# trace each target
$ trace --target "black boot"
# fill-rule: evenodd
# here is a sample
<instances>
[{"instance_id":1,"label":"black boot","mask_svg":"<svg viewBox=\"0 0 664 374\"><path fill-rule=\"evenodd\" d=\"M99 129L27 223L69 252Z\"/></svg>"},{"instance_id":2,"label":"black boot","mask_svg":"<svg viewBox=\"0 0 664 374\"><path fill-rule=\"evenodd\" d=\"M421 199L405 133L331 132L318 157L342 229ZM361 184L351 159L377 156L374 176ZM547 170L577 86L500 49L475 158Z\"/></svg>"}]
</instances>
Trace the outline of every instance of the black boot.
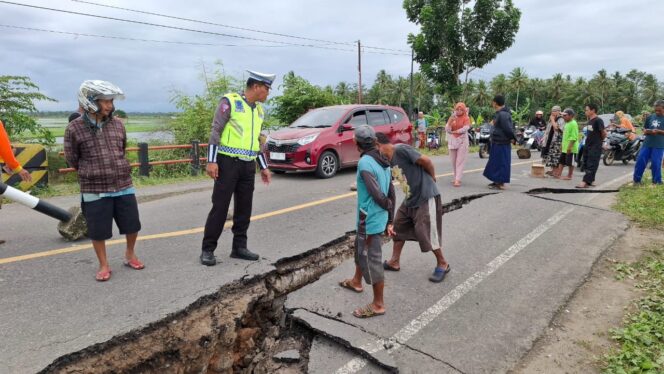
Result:
<instances>
[{"instance_id":1,"label":"black boot","mask_svg":"<svg viewBox=\"0 0 664 374\"><path fill-rule=\"evenodd\" d=\"M259 255L254 253L250 251L246 248L233 248L231 252L230 257L235 258L246 260L255 261L259 259Z\"/></svg>"},{"instance_id":2,"label":"black boot","mask_svg":"<svg viewBox=\"0 0 664 374\"><path fill-rule=\"evenodd\" d=\"M202 251L200 258L201 264L208 266L213 266L217 264L216 258L213 253L214 252L206 251Z\"/></svg>"}]
</instances>

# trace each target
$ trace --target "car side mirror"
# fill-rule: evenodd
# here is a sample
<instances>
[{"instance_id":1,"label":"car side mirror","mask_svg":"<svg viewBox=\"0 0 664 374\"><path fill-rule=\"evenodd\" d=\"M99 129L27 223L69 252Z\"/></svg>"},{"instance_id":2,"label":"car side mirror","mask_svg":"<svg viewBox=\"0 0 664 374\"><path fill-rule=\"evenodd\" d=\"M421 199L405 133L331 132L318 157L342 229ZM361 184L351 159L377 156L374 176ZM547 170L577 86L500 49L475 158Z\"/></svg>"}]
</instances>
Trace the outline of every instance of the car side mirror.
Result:
<instances>
[{"instance_id":1,"label":"car side mirror","mask_svg":"<svg viewBox=\"0 0 664 374\"><path fill-rule=\"evenodd\" d=\"M341 130L344 131L350 131L355 129L356 128L352 125L348 123L341 125Z\"/></svg>"}]
</instances>

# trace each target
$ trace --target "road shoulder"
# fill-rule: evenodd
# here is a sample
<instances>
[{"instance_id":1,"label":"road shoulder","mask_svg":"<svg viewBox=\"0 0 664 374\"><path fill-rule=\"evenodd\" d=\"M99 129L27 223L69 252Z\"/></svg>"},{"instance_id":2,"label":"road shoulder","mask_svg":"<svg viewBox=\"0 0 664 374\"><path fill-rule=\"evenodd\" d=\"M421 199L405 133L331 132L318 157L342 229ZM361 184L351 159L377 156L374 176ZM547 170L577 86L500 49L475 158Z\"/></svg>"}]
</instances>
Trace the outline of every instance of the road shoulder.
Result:
<instances>
[{"instance_id":1,"label":"road shoulder","mask_svg":"<svg viewBox=\"0 0 664 374\"><path fill-rule=\"evenodd\" d=\"M598 260L585 282L558 312L548 327L532 348L510 372L515 374L536 373L598 373L602 371L603 356L619 346L611 338L610 329L622 327L625 314L634 310L633 302L641 297L642 293L635 285L636 281L628 278L617 279L616 264L637 262L647 254L647 249L652 247L653 243L664 244L664 232L660 230L643 228L633 225ZM614 196L608 196L600 202L607 208L613 204Z\"/></svg>"}]
</instances>

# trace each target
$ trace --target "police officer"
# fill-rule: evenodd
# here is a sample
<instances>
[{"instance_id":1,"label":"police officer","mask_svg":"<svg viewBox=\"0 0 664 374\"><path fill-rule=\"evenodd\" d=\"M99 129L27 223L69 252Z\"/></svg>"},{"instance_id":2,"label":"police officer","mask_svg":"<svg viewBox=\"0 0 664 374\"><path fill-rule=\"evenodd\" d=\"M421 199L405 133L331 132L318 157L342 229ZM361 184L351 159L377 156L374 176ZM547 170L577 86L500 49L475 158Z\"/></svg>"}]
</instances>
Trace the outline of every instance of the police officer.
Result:
<instances>
[{"instance_id":1,"label":"police officer","mask_svg":"<svg viewBox=\"0 0 664 374\"><path fill-rule=\"evenodd\" d=\"M212 207L207 218L202 245L201 264L211 266L216 264L214 253L226 219L231 199L234 195L233 234L233 242L230 257L254 261L260 257L247 248L247 232L251 216L256 164L260 167L262 182L268 185L272 179L264 157L260 152L259 138L265 113L261 103L266 101L272 84L276 76L272 74L265 74L248 70L249 75L244 93L229 93L222 98L215 114L209 142L206 172L215 181L212 197Z\"/></svg>"}]
</instances>

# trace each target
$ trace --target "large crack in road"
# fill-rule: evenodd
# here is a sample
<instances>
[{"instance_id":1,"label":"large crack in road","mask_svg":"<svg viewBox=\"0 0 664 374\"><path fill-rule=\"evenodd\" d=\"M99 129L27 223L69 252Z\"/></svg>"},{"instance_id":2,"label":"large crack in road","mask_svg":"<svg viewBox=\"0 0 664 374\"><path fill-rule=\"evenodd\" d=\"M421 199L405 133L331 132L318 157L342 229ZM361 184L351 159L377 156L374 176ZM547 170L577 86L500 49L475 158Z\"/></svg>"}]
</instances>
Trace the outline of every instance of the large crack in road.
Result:
<instances>
[{"instance_id":1,"label":"large crack in road","mask_svg":"<svg viewBox=\"0 0 664 374\"><path fill-rule=\"evenodd\" d=\"M203 296L183 310L148 325L114 337L107 341L61 357L39 373L165 373L222 373L243 372L268 373L276 367L271 355L288 346L287 341L301 349L303 360L294 366L295 370L306 371L306 361L312 337L311 332L298 329L292 322L291 311L286 311L284 305L288 294L316 281L323 275L334 269L353 255L355 234L350 232L328 243L295 256L280 259L273 265L275 269L263 274L245 277L222 287L215 293ZM472 201L496 193L483 193L461 197L443 205L443 210L446 214L459 209Z\"/></svg>"}]
</instances>

